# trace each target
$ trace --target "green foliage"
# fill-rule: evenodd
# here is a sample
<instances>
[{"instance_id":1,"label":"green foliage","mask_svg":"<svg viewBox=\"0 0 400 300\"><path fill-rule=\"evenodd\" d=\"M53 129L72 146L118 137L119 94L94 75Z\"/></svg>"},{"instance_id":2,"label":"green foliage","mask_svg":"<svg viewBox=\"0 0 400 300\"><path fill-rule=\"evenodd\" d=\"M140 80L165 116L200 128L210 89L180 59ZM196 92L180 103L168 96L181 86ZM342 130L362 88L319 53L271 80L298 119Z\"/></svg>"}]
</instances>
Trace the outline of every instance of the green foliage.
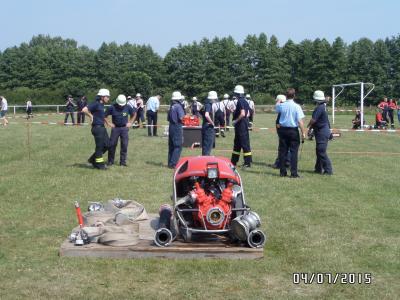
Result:
<instances>
[{"instance_id":1,"label":"green foliage","mask_svg":"<svg viewBox=\"0 0 400 300\"><path fill-rule=\"evenodd\" d=\"M59 103L58 95L91 93L101 87L107 86L121 93L131 94L139 92L147 96L161 92L166 98L174 90L180 90L184 95L203 97L209 90L215 90L220 94L231 93L236 84L243 84L247 92L257 96L256 103L269 103L277 94L285 92L288 87L295 87L298 98L305 102L309 102L315 89L322 89L329 95L333 84L352 82L373 82L376 86L375 90L366 100L366 104L375 105L383 95L394 96L400 88L400 36L374 42L365 37L347 46L339 36L331 44L325 39L305 40L297 44L289 40L281 47L275 35L268 38L263 32L258 35L248 35L241 45L231 37L207 39L172 48L163 59L148 45L105 43L97 50L92 50L85 46L79 46L74 40L44 35L34 36L29 43L23 43L17 47L8 48L0 54L0 90L4 92L13 103L24 101L27 91L41 95L39 98ZM337 105L355 105L359 100L360 88L354 87L346 90L338 100Z\"/></svg>"}]
</instances>

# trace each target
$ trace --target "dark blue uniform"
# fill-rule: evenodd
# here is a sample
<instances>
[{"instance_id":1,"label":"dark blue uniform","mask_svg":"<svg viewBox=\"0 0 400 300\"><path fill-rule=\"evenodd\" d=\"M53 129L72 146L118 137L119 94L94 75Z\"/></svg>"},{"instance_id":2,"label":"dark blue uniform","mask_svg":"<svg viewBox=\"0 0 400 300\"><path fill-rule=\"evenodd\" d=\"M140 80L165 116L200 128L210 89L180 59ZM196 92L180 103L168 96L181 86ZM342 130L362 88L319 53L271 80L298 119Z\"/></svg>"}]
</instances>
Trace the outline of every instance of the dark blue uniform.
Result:
<instances>
[{"instance_id":1,"label":"dark blue uniform","mask_svg":"<svg viewBox=\"0 0 400 300\"><path fill-rule=\"evenodd\" d=\"M78 100L77 105L78 110L77 115L77 122L78 124L85 123L85 115L82 111L83 108L87 106L87 104L86 97L82 97L82 98Z\"/></svg>"},{"instance_id":2,"label":"dark blue uniform","mask_svg":"<svg viewBox=\"0 0 400 300\"><path fill-rule=\"evenodd\" d=\"M106 117L110 115L112 116L112 122L115 126L111 131L110 144L108 154L108 164L110 165L114 164L115 153L119 137L121 138L120 163L121 166L126 166L127 151L129 139L128 133L129 129L126 125L130 116L131 118L137 110L129 105L121 106L115 103L109 107L105 115Z\"/></svg>"},{"instance_id":3,"label":"dark blue uniform","mask_svg":"<svg viewBox=\"0 0 400 300\"><path fill-rule=\"evenodd\" d=\"M181 103L174 101L172 104L168 113L169 129L169 139L168 144L169 148L168 155L168 167L174 168L178 162L182 150L183 138L182 118L183 118L185 114L184 109Z\"/></svg>"},{"instance_id":4,"label":"dark blue uniform","mask_svg":"<svg viewBox=\"0 0 400 300\"><path fill-rule=\"evenodd\" d=\"M315 172L327 174L331 175L333 172L331 162L327 154L327 150L328 142L331 132L330 131L330 125L324 102L320 104L319 103L313 112L312 118L315 122L312 126L314 130L316 143L316 157Z\"/></svg>"},{"instance_id":5,"label":"dark blue uniform","mask_svg":"<svg viewBox=\"0 0 400 300\"><path fill-rule=\"evenodd\" d=\"M212 112L212 105L210 102L206 102L202 111L203 122L202 125L202 155L205 156L211 155L211 151L214 143L215 138L215 134L214 127L213 125L209 123L205 116L205 113L208 112L210 116L211 119L213 119Z\"/></svg>"},{"instance_id":6,"label":"dark blue uniform","mask_svg":"<svg viewBox=\"0 0 400 300\"><path fill-rule=\"evenodd\" d=\"M248 118L250 110L249 104L244 97L240 97L237 102L236 108L233 114L233 120L237 119L241 113L241 109L245 111L245 116L237 122L235 124L235 132L234 145L231 160L232 164L236 165L239 160L241 151L243 148L244 161L244 165L250 166L252 161L252 156L250 144L249 133L249 122Z\"/></svg>"},{"instance_id":7,"label":"dark blue uniform","mask_svg":"<svg viewBox=\"0 0 400 300\"><path fill-rule=\"evenodd\" d=\"M96 146L95 151L88 161L96 168L103 169L105 168L103 154L108 150L109 146L109 137L106 129L104 126L104 121L105 113L104 104L99 101L96 101L88 105L88 109L93 116L93 119L91 132L94 137Z\"/></svg>"},{"instance_id":8,"label":"dark blue uniform","mask_svg":"<svg viewBox=\"0 0 400 300\"><path fill-rule=\"evenodd\" d=\"M72 99L68 99L66 104L66 108L65 115L64 124L67 123L68 117L70 114L72 121L72 123L75 124L74 115L74 107L75 105Z\"/></svg>"}]
</instances>

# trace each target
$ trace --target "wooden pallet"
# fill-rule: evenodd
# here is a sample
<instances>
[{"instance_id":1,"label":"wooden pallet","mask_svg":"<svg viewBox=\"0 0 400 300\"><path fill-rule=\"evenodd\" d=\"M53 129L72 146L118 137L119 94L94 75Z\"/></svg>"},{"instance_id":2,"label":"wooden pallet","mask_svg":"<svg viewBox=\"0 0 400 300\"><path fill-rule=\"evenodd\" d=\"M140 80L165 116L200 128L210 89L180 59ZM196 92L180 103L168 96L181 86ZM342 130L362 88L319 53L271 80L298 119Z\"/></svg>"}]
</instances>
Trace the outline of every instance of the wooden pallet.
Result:
<instances>
[{"instance_id":1,"label":"wooden pallet","mask_svg":"<svg viewBox=\"0 0 400 300\"><path fill-rule=\"evenodd\" d=\"M93 243L82 246L76 246L67 239L62 244L59 251L59 256L72 257L90 257L113 258L163 258L182 259L205 258L245 259L256 259L263 258L264 248L258 249L229 244L228 241L217 238L211 238L205 242L200 240L194 242L188 243L178 240L173 242L171 246L167 247L158 247L154 245L153 240L156 224L158 224L157 218L153 216L150 220L139 222L139 235L140 239L138 244L133 246L114 247Z\"/></svg>"}]
</instances>

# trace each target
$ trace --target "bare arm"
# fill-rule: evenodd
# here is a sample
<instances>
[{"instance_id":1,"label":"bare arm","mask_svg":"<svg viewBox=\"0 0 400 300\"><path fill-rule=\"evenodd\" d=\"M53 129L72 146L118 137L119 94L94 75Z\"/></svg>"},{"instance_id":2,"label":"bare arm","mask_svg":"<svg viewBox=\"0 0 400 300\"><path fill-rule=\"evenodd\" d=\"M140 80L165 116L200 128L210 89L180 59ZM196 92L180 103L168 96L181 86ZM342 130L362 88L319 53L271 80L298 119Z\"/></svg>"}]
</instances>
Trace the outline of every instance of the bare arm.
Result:
<instances>
[{"instance_id":1,"label":"bare arm","mask_svg":"<svg viewBox=\"0 0 400 300\"><path fill-rule=\"evenodd\" d=\"M304 126L304 122L302 118L299 122L299 126L302 134L302 142L304 142L304 140L306 137L305 129Z\"/></svg>"},{"instance_id":2,"label":"bare arm","mask_svg":"<svg viewBox=\"0 0 400 300\"><path fill-rule=\"evenodd\" d=\"M130 128L131 126L132 128L132 125L136 117L136 111L130 118L127 124L126 123L126 127Z\"/></svg>"},{"instance_id":3,"label":"bare arm","mask_svg":"<svg viewBox=\"0 0 400 300\"><path fill-rule=\"evenodd\" d=\"M93 116L89 110L88 110L87 106L83 108L82 111L83 112L89 117L90 121L90 123L93 123Z\"/></svg>"}]
</instances>

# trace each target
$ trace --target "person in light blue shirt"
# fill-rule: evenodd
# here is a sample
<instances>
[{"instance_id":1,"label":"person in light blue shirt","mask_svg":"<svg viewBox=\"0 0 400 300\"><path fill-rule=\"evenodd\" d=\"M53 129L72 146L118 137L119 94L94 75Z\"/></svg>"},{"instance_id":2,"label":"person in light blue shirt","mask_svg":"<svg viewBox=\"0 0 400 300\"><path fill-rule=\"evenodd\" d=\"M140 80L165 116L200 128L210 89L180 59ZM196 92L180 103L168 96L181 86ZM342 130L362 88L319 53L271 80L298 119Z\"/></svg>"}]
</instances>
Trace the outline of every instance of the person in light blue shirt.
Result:
<instances>
[{"instance_id":1,"label":"person in light blue shirt","mask_svg":"<svg viewBox=\"0 0 400 300\"><path fill-rule=\"evenodd\" d=\"M277 104L276 111L280 115L279 122L279 129L278 133L279 139L279 158L280 176L283 177L287 176L287 173L285 165L286 157L289 149L291 153L290 166L291 174L291 178L297 178L299 177L297 169L298 154L298 150L300 143L300 138L298 128L300 128L302 135L302 142L304 142L305 136L305 132L303 120L304 114L300 106L294 102L295 91L292 87L287 90L286 96L287 100L283 103Z\"/></svg>"},{"instance_id":2,"label":"person in light blue shirt","mask_svg":"<svg viewBox=\"0 0 400 300\"><path fill-rule=\"evenodd\" d=\"M157 136L157 113L160 105L161 95L157 95L149 98L146 104L146 115L148 127L148 136Z\"/></svg>"}]
</instances>

